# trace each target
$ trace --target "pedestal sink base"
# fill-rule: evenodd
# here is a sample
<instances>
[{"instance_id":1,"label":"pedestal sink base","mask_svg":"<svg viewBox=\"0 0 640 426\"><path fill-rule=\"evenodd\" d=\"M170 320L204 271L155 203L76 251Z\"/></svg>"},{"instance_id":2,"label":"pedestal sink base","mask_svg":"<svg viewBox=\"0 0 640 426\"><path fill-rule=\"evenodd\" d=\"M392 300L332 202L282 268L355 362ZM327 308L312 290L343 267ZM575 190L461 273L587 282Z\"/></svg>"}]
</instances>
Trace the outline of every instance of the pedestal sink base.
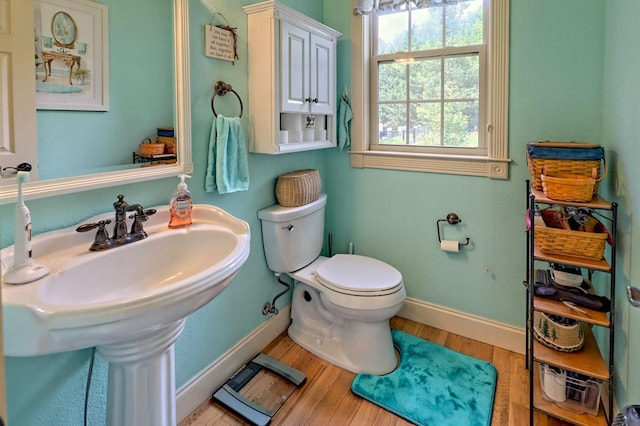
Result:
<instances>
[{"instance_id":1,"label":"pedestal sink base","mask_svg":"<svg viewBox=\"0 0 640 426\"><path fill-rule=\"evenodd\" d=\"M98 346L97 350L103 358L109 362L107 412L107 426L175 426L176 422L174 358L174 343L184 327L185 318L172 323L158 328L134 340L113 344Z\"/></svg>"}]
</instances>

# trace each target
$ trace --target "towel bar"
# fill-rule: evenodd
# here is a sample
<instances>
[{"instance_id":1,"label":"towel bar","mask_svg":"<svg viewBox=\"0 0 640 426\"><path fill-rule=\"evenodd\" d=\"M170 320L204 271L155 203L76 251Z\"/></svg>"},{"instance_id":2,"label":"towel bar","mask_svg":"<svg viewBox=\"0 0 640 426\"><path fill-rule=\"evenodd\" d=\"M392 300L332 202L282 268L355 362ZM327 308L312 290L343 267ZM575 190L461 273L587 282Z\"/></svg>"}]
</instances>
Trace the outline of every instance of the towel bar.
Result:
<instances>
[{"instance_id":1,"label":"towel bar","mask_svg":"<svg viewBox=\"0 0 640 426\"><path fill-rule=\"evenodd\" d=\"M243 104L241 99L237 92L233 89L231 85L222 81L217 81L214 86L214 91L211 98L211 108L213 113L216 118L217 114L215 110L214 104L214 100L216 95L223 96L230 92L232 92L237 98L239 102L240 106L240 112L239 117L242 117L243 113Z\"/></svg>"}]
</instances>

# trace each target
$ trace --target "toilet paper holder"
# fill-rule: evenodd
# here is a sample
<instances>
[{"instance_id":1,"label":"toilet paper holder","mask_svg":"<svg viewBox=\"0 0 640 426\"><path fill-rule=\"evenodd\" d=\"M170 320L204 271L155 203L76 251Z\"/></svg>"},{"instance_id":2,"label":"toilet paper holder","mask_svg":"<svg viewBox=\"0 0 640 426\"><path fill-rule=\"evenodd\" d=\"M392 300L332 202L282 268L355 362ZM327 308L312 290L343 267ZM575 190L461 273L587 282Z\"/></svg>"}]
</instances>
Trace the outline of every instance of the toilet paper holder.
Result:
<instances>
[{"instance_id":1,"label":"toilet paper holder","mask_svg":"<svg viewBox=\"0 0 640 426\"><path fill-rule=\"evenodd\" d=\"M446 222L451 225L456 225L462 221L456 213L451 212L447 215L445 219L438 219L436 223L437 225L437 234L439 243L442 243L442 240L440 232L440 222ZM464 242L459 242L459 246L467 246L470 242L470 238L466 237Z\"/></svg>"}]
</instances>

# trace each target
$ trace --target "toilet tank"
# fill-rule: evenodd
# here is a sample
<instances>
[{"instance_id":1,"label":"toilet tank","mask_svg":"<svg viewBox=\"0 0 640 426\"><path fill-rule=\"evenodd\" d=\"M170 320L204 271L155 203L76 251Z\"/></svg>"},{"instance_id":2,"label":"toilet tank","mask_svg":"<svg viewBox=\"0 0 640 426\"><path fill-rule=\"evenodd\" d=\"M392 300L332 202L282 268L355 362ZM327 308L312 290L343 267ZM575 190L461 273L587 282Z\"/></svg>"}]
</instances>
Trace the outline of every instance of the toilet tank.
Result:
<instances>
[{"instance_id":1,"label":"toilet tank","mask_svg":"<svg viewBox=\"0 0 640 426\"><path fill-rule=\"evenodd\" d=\"M321 194L317 201L298 207L286 207L275 205L259 211L258 216L262 224L263 244L268 268L274 272L286 273L296 271L306 266L312 262L320 255L323 245L324 223L324 216L326 201L326 194Z\"/></svg>"}]
</instances>

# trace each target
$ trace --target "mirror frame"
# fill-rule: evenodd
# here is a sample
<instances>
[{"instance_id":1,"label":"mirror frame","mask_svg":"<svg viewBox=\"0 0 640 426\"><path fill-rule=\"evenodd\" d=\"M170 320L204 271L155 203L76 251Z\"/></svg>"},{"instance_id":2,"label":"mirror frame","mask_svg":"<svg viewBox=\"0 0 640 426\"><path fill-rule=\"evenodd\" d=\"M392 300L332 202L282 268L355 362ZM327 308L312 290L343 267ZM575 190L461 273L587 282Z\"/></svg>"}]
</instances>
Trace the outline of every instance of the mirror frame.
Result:
<instances>
[{"instance_id":1,"label":"mirror frame","mask_svg":"<svg viewBox=\"0 0 640 426\"><path fill-rule=\"evenodd\" d=\"M178 163L169 165L161 165L149 167L141 167L129 170L93 174L67 178L45 180L26 183L23 187L23 195L25 199L31 199L42 198L84 191L152 180L175 176L181 173L191 173L193 169L191 147L190 71L189 62L189 0L174 0L173 4L174 20L174 35L175 109L175 128L177 137ZM0 186L0 205L15 202L17 195L17 184Z\"/></svg>"}]
</instances>

